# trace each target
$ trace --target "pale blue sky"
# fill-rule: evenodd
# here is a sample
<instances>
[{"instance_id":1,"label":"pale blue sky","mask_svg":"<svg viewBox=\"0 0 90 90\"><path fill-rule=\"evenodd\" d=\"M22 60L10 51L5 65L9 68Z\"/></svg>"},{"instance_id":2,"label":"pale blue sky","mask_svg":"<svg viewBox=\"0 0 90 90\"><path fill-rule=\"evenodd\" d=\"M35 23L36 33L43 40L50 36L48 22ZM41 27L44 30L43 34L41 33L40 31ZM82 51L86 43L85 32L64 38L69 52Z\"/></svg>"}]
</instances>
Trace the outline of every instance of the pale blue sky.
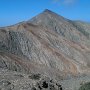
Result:
<instances>
[{"instance_id":1,"label":"pale blue sky","mask_svg":"<svg viewBox=\"0 0 90 90\"><path fill-rule=\"evenodd\" d=\"M5 26L14 24L18 22L25 21L40 13L45 9L49 9L67 18L74 20L79 20L86 21L90 22L90 0L0 0L0 26Z\"/></svg>"}]
</instances>

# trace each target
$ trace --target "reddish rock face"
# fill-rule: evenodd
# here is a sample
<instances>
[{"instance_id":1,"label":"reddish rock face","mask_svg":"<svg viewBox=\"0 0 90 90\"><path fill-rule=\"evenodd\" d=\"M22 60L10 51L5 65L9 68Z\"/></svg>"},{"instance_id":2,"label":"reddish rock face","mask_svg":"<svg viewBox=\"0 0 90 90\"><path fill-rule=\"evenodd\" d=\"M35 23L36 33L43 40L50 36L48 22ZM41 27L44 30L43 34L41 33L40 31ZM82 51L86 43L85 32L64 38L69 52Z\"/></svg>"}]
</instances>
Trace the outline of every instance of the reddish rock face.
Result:
<instances>
[{"instance_id":1,"label":"reddish rock face","mask_svg":"<svg viewBox=\"0 0 90 90\"><path fill-rule=\"evenodd\" d=\"M69 20L63 17L58 15L51 11L47 10L45 10L45 11L37 16L26 22L23 22L12 26L0 28L0 68L9 69L9 70L18 71L29 73L39 73L44 74L53 78L66 77L69 75L74 75L83 74L87 72L89 72L90 66L90 24L84 23L85 22L73 21Z\"/></svg>"}]
</instances>

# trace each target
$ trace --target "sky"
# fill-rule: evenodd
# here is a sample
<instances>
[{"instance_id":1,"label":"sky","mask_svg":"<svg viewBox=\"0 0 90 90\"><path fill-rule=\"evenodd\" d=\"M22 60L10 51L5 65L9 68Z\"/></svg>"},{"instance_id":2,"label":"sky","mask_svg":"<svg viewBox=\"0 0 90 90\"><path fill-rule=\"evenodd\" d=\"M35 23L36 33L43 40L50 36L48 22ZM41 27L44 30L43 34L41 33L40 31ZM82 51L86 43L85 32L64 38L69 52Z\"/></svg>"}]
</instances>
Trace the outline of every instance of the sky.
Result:
<instances>
[{"instance_id":1,"label":"sky","mask_svg":"<svg viewBox=\"0 0 90 90\"><path fill-rule=\"evenodd\" d=\"M60 15L64 16L66 18L73 20L81 20L86 22L90 22L90 0L0 0L0 27L7 26L15 24L19 22L26 21L37 15L42 12L46 9L52 10L53 11Z\"/></svg>"}]
</instances>

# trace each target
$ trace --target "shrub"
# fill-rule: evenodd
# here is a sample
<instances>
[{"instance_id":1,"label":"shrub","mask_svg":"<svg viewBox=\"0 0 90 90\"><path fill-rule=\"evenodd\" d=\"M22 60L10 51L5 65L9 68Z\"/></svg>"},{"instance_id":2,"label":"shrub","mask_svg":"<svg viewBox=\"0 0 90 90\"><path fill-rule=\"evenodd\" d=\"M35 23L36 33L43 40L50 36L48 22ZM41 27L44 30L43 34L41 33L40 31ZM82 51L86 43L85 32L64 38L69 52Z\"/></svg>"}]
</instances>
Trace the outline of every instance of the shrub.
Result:
<instances>
[{"instance_id":1,"label":"shrub","mask_svg":"<svg viewBox=\"0 0 90 90\"><path fill-rule=\"evenodd\" d=\"M78 89L81 90L90 90L90 82L84 84Z\"/></svg>"},{"instance_id":2,"label":"shrub","mask_svg":"<svg viewBox=\"0 0 90 90\"><path fill-rule=\"evenodd\" d=\"M40 74L33 74L29 76L27 76L31 79L39 80L40 78Z\"/></svg>"}]
</instances>

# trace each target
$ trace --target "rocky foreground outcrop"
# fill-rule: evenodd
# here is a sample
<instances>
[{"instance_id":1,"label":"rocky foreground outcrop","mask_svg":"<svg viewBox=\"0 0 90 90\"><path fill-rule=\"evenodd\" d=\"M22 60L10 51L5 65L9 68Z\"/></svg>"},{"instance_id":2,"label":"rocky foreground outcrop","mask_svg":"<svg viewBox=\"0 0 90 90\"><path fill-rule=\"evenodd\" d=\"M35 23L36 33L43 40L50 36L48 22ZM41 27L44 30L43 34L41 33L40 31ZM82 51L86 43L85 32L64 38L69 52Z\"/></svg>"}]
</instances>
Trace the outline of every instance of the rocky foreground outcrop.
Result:
<instances>
[{"instance_id":1,"label":"rocky foreground outcrop","mask_svg":"<svg viewBox=\"0 0 90 90\"><path fill-rule=\"evenodd\" d=\"M20 73L13 71L15 72L11 71L2 69L1 71L0 69L0 90L62 90L62 86L60 85L61 84L53 80L46 76L43 76L39 74L28 74Z\"/></svg>"},{"instance_id":2,"label":"rocky foreground outcrop","mask_svg":"<svg viewBox=\"0 0 90 90\"><path fill-rule=\"evenodd\" d=\"M46 75L42 75L38 73L29 73L31 74L22 73L15 71L13 71L5 69L0 69L0 90L79 90L80 87L86 83L90 82L90 74L85 76L85 75L77 77L70 78L63 80L57 80L50 78L52 77L47 77Z\"/></svg>"}]
</instances>

